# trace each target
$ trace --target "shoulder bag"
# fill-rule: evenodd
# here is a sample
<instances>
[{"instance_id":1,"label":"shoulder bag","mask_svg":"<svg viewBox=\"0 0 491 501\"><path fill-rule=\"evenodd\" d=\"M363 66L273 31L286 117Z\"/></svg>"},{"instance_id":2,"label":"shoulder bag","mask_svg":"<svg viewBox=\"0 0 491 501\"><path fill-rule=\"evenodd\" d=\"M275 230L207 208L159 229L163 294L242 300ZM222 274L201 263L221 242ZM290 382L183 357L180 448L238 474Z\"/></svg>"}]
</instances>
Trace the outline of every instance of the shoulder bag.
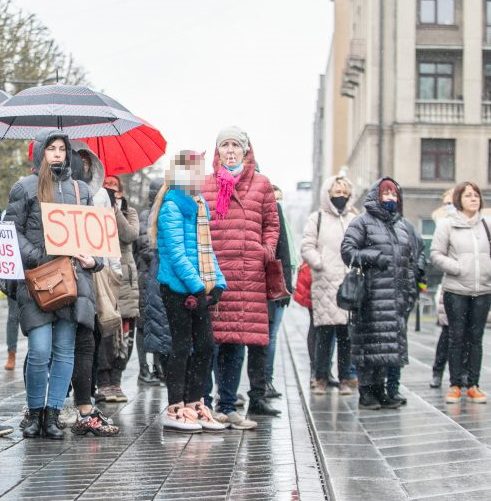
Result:
<instances>
[{"instance_id":1,"label":"shoulder bag","mask_svg":"<svg viewBox=\"0 0 491 501\"><path fill-rule=\"evenodd\" d=\"M339 288L336 297L338 306L342 309L350 311L360 310L364 302L366 295L366 291L365 276L362 269L357 267L353 267L353 263L354 259L352 259L350 263L349 270Z\"/></svg>"}]
</instances>

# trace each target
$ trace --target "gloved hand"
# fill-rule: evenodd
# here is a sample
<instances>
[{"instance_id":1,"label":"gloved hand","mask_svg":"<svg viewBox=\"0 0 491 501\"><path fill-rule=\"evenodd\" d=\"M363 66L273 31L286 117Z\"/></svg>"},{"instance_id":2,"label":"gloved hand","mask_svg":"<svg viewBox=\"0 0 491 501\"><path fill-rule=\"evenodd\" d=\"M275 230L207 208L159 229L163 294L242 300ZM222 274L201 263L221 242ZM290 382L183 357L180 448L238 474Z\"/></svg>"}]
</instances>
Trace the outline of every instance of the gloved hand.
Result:
<instances>
[{"instance_id":1,"label":"gloved hand","mask_svg":"<svg viewBox=\"0 0 491 501\"><path fill-rule=\"evenodd\" d=\"M207 305L210 306L216 305L220 300L221 297L223 293L223 289L219 287L214 287L210 292L207 298Z\"/></svg>"},{"instance_id":2,"label":"gloved hand","mask_svg":"<svg viewBox=\"0 0 491 501\"><path fill-rule=\"evenodd\" d=\"M110 200L111 206L111 207L115 207L116 203L115 192L116 194L115 190L107 188L106 189Z\"/></svg>"},{"instance_id":3,"label":"gloved hand","mask_svg":"<svg viewBox=\"0 0 491 501\"><path fill-rule=\"evenodd\" d=\"M390 259L389 257L382 254L380 254L376 262L377 267L382 271L384 271L388 268L390 263Z\"/></svg>"},{"instance_id":4,"label":"gloved hand","mask_svg":"<svg viewBox=\"0 0 491 501\"><path fill-rule=\"evenodd\" d=\"M201 292L193 295L193 294L187 296L184 302L184 307L189 310L194 311L194 310L201 311L206 310L207 306L207 299L204 291Z\"/></svg>"}]
</instances>

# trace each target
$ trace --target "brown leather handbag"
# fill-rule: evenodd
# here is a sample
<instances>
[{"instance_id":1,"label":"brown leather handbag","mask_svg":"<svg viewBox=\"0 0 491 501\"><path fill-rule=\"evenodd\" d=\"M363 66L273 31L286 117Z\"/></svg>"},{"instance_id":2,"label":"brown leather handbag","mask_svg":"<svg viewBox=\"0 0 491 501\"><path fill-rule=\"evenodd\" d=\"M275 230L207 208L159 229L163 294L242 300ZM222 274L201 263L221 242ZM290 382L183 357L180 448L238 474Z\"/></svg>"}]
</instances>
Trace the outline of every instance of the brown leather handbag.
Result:
<instances>
[{"instance_id":1,"label":"brown leather handbag","mask_svg":"<svg viewBox=\"0 0 491 501\"><path fill-rule=\"evenodd\" d=\"M35 268L30 270L25 270L25 281L31 296L36 302L40 309L47 312L54 311L71 304L75 302L77 298L77 276L74 262L72 258L67 256L61 256ZM80 204L80 196L79 187L77 181L73 181L77 204Z\"/></svg>"},{"instance_id":2,"label":"brown leather handbag","mask_svg":"<svg viewBox=\"0 0 491 501\"><path fill-rule=\"evenodd\" d=\"M289 298L291 294L287 289L284 277L282 262L278 258L269 262L266 267L266 277L267 299L273 301Z\"/></svg>"},{"instance_id":3,"label":"brown leather handbag","mask_svg":"<svg viewBox=\"0 0 491 501\"><path fill-rule=\"evenodd\" d=\"M66 256L62 256L55 259L33 269L25 271L25 279L29 292L41 310L48 312L53 311L74 303L77 298L77 277L74 263L70 257Z\"/></svg>"}]
</instances>

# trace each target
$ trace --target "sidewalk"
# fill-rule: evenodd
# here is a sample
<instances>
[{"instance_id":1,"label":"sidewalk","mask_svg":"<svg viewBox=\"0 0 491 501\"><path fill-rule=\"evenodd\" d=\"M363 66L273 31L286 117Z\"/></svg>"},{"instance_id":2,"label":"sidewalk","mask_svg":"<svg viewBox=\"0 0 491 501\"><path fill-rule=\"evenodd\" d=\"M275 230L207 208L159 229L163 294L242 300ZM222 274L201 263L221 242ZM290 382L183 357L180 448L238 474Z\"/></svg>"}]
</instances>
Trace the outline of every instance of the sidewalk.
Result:
<instances>
[{"instance_id":1,"label":"sidewalk","mask_svg":"<svg viewBox=\"0 0 491 501\"><path fill-rule=\"evenodd\" d=\"M425 323L422 333L415 333L412 329L409 336L410 364L403 372L403 392L408 398L408 405L397 410L359 411L357 407L357 395L346 397L333 393L326 396L309 395L309 362L306 350L306 335L308 327L308 313L295 305L289 310L284 323L288 344L300 382L303 398L310 410L309 414L319 446L321 461L325 468L332 499L347 501L397 501L402 500L467 501L491 499L491 404L481 405L471 404L465 401L458 405L445 405L444 400L448 380L439 391L428 387L439 328ZM491 340L485 336L482 382L483 389L491 389Z\"/></svg>"},{"instance_id":2,"label":"sidewalk","mask_svg":"<svg viewBox=\"0 0 491 501\"><path fill-rule=\"evenodd\" d=\"M274 404L283 411L280 418L259 417L258 430L244 432L232 430L219 434L186 435L173 433L162 433L162 413L167 400L165 387L138 387L137 382L137 358L134 352L124 378L123 387L129 398L128 404L106 404L103 408L121 428L120 436L113 438L76 437L68 429L64 442L37 439L24 440L18 426L25 397L21 368L26 350L25 338L20 336L18 363L15 372L3 371L6 352L0 353L0 421L14 425L15 433L0 439L0 496L7 500L32 499L66 500L79 499L95 500L120 499L136 500L173 499L210 501L227 500L251 500L320 501L326 499L318 465L290 359L284 339L278 345L275 384L284 396ZM0 326L5 319L5 301L0 303ZM240 391L246 394L248 388L246 380Z\"/></svg>"}]
</instances>

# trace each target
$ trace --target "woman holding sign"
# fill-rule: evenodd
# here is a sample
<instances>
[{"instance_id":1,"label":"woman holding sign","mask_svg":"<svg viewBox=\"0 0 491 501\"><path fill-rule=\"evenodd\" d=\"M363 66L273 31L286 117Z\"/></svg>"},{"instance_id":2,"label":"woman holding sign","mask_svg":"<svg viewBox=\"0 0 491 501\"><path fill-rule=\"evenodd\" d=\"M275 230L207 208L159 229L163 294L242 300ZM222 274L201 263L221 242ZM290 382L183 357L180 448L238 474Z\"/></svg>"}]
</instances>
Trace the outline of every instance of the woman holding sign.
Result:
<instances>
[{"instance_id":1,"label":"woman holding sign","mask_svg":"<svg viewBox=\"0 0 491 501\"><path fill-rule=\"evenodd\" d=\"M58 415L63 406L73 369L75 335L78 323L92 329L95 315L95 302L91 273L102 268L101 259L77 254L73 260L77 276L77 298L73 303L53 311L43 311L30 294L24 281L18 281L17 297L22 331L28 336L28 357L26 375L27 401L30 415L22 435L27 438L42 436L53 439L63 439L64 435L58 424ZM5 221L13 221L16 226L24 270L32 270L52 260L54 256L48 256L45 248L40 203L52 203L92 205L91 193L87 185L79 180L76 185L71 176L71 146L67 135L56 129L50 129L40 132L34 141L33 158L34 166L31 175L23 178L14 185L10 193Z\"/></svg>"}]
</instances>

